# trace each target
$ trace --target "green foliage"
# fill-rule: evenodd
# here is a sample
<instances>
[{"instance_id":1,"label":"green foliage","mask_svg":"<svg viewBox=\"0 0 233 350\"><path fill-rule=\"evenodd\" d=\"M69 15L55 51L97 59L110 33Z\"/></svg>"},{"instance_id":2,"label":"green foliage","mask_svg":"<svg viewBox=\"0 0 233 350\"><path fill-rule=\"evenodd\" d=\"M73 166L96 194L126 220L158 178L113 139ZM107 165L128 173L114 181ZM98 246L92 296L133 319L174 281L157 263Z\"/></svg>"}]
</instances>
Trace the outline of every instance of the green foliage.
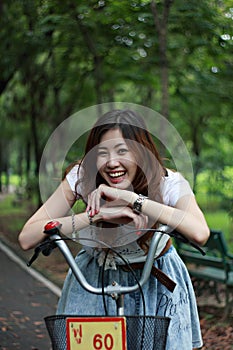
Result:
<instances>
[{"instance_id":1,"label":"green foliage","mask_svg":"<svg viewBox=\"0 0 233 350\"><path fill-rule=\"evenodd\" d=\"M230 253L233 253L233 239L232 235L233 227L233 221L226 211L220 210L219 211L207 212L205 213L205 217L208 224L210 228L214 229L218 229L222 231L224 234L228 247Z\"/></svg>"},{"instance_id":2,"label":"green foliage","mask_svg":"<svg viewBox=\"0 0 233 350\"><path fill-rule=\"evenodd\" d=\"M160 32L156 28L154 15L152 11L152 1L118 1L65 1L51 0L33 1L25 0L16 2L8 1L0 6L1 23L0 40L0 68L2 73L0 81L0 176L10 170L18 174L23 181L29 182L31 178L37 179L40 159L46 141L55 128L66 118L82 108L99 103L114 101L127 101L144 105L161 112L165 94L163 68L168 70L169 119L181 134L189 150L193 161L195 180L195 190L199 191L198 178L207 168L211 176L211 181L206 180L208 193L218 194L222 199L222 205L230 202L229 188L232 177L227 175L227 169L232 167L232 101L231 92L233 88L232 51L233 47L232 32L233 10L229 0L223 2L206 0L200 2L179 0L171 2L167 20L164 16L167 1L154 1ZM67 157L67 163L81 156L83 148L75 143ZM162 48L159 34L166 33L167 44ZM167 62L161 61L161 53L163 49Z\"/></svg>"},{"instance_id":3,"label":"green foliage","mask_svg":"<svg viewBox=\"0 0 233 350\"><path fill-rule=\"evenodd\" d=\"M24 202L21 202L20 205L16 204L16 197L14 194L6 196L4 199L3 198L0 202L0 212L2 216L9 215L17 215L24 214L26 210L26 206ZM14 221L13 219L12 221Z\"/></svg>"},{"instance_id":4,"label":"green foliage","mask_svg":"<svg viewBox=\"0 0 233 350\"><path fill-rule=\"evenodd\" d=\"M197 190L199 199L204 209L209 210L218 210L221 208L225 210L228 214L231 219L233 219L233 185L232 187L233 179L233 167L226 167L224 168L206 170L200 174L199 173L197 184Z\"/></svg>"},{"instance_id":5,"label":"green foliage","mask_svg":"<svg viewBox=\"0 0 233 350\"><path fill-rule=\"evenodd\" d=\"M205 215L206 220L210 228L215 229L219 229L223 231L226 237L228 242L231 243L232 249L233 247L233 241L231 233L232 231L232 221L229 217L227 213L228 212L223 211L219 210L221 211L206 212ZM233 248L232 251L233 253Z\"/></svg>"}]
</instances>

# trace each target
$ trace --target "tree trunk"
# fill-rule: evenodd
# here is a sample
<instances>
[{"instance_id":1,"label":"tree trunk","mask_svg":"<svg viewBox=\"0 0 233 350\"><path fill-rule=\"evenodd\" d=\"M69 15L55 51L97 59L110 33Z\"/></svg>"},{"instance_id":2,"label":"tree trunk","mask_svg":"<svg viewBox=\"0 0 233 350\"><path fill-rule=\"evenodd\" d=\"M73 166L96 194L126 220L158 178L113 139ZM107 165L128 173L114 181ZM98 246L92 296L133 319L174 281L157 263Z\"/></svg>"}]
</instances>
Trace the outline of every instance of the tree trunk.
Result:
<instances>
[{"instance_id":1,"label":"tree trunk","mask_svg":"<svg viewBox=\"0 0 233 350\"><path fill-rule=\"evenodd\" d=\"M98 111L101 115L102 112L101 105L100 105L103 101L102 91L103 77L103 73L102 64L103 58L98 52L96 48L95 42L93 40L88 30L83 24L81 20L78 15L78 22L80 30L84 39L84 41L88 49L92 56L93 66L93 73L94 83L96 95L96 101L98 105Z\"/></svg>"},{"instance_id":2,"label":"tree trunk","mask_svg":"<svg viewBox=\"0 0 233 350\"><path fill-rule=\"evenodd\" d=\"M40 192L39 187L39 172L41 156L37 126L37 114L35 109L36 103L35 88L33 80L30 87L30 91L31 99L30 97L31 105L30 122L31 132L32 142L34 149L34 156L35 164L34 173L36 181L33 180L31 185L34 188L30 189L30 180L29 183L29 187L28 191L33 190L31 191L36 193L35 194L37 198L37 202L38 208L41 204ZM30 193L27 194L30 196Z\"/></svg>"},{"instance_id":3,"label":"tree trunk","mask_svg":"<svg viewBox=\"0 0 233 350\"><path fill-rule=\"evenodd\" d=\"M169 73L167 53L167 49L168 21L170 8L173 1L171 0L164 0L164 3L162 16L159 15L157 6L156 1L152 0L151 3L151 9L154 21L155 28L157 32L158 36L159 48L158 46L159 54L160 76L161 90L162 94L161 99L161 112L164 117L167 118L169 117L169 90L168 92L169 84Z\"/></svg>"},{"instance_id":4,"label":"tree trunk","mask_svg":"<svg viewBox=\"0 0 233 350\"><path fill-rule=\"evenodd\" d=\"M167 119L169 119L169 71L167 53L167 42L168 28L167 30L170 7L173 1L171 0L164 0L163 7L163 11L162 15L159 14L158 7L155 0L151 0L151 9L154 21L155 28L158 35L158 41L159 45L158 49L159 53L159 68L160 74L161 96L161 102L160 104L161 108L159 112ZM162 157L166 157L167 134L166 129L166 122L164 118L160 120L159 130L160 138L162 142L160 146L160 152Z\"/></svg>"}]
</instances>

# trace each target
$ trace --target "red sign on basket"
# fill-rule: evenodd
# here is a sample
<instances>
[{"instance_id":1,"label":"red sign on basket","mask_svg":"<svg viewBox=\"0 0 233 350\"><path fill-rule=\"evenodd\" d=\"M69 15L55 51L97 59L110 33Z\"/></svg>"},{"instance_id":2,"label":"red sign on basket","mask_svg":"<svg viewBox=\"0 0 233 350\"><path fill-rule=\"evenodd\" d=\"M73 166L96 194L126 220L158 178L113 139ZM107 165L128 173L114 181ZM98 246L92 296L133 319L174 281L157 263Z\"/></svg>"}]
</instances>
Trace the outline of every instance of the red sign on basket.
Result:
<instances>
[{"instance_id":1,"label":"red sign on basket","mask_svg":"<svg viewBox=\"0 0 233 350\"><path fill-rule=\"evenodd\" d=\"M67 350L127 350L126 341L126 321L125 317L71 317L66 319Z\"/></svg>"}]
</instances>

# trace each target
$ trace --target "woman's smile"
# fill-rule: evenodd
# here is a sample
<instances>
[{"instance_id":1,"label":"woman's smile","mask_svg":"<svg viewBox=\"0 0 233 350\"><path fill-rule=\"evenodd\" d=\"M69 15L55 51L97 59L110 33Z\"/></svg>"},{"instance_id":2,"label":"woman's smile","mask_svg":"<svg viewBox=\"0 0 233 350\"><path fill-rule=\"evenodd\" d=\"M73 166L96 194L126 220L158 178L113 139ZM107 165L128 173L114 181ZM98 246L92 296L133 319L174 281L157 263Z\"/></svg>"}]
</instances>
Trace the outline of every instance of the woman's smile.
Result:
<instances>
[{"instance_id":1,"label":"woman's smile","mask_svg":"<svg viewBox=\"0 0 233 350\"><path fill-rule=\"evenodd\" d=\"M106 173L109 177L110 182L114 185L114 184L118 184L122 182L123 181L124 181L126 173L126 171L115 171L113 172L106 172Z\"/></svg>"},{"instance_id":2,"label":"woman's smile","mask_svg":"<svg viewBox=\"0 0 233 350\"><path fill-rule=\"evenodd\" d=\"M101 175L110 186L119 188L124 189L128 188L134 179L137 169L136 161L133 153L132 153L122 135L121 131L118 129L111 129L104 134L98 147L97 158L97 167Z\"/></svg>"}]
</instances>

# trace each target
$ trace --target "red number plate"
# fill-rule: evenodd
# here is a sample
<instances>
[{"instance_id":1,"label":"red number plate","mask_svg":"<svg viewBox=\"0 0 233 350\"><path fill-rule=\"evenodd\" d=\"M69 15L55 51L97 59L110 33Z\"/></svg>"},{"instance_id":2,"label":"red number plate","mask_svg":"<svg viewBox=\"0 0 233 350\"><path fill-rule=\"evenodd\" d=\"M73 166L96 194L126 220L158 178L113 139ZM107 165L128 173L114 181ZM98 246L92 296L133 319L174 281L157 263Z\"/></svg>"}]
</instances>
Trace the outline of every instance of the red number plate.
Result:
<instances>
[{"instance_id":1,"label":"red number plate","mask_svg":"<svg viewBox=\"0 0 233 350\"><path fill-rule=\"evenodd\" d=\"M126 319L123 317L72 317L66 319L67 350L127 350L126 341Z\"/></svg>"}]
</instances>

